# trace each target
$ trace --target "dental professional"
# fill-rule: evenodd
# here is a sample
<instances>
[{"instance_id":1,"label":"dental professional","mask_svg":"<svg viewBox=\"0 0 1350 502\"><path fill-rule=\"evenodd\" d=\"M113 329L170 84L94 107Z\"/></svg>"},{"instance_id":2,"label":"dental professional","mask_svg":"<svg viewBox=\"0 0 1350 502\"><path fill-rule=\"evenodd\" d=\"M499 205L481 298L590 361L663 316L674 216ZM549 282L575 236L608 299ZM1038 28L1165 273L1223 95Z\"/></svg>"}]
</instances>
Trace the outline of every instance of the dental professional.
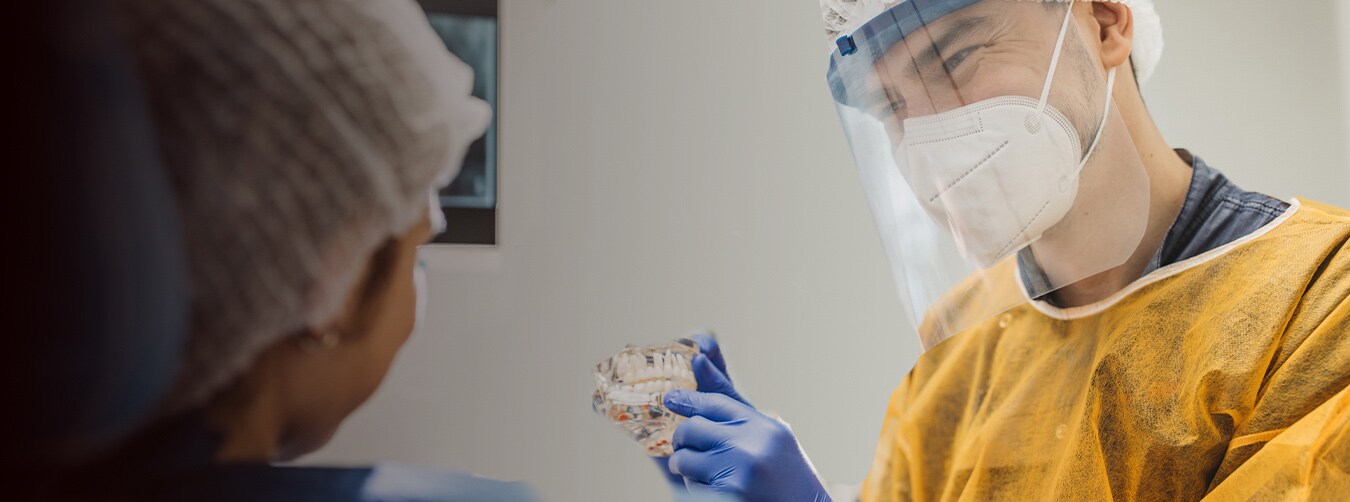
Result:
<instances>
[{"instance_id":1,"label":"dental professional","mask_svg":"<svg viewBox=\"0 0 1350 502\"><path fill-rule=\"evenodd\" d=\"M470 143L484 132L491 114L487 104L471 96L472 70L447 52L416 3L409 0L115 0L111 3L137 68L180 216L191 306L191 330L177 379L155 420L126 445L60 481L61 500L533 501L524 485L401 465L343 468L274 466L318 449L377 388L420 318L426 299L417 249L445 226L434 195L459 169Z\"/></svg>"},{"instance_id":2,"label":"dental professional","mask_svg":"<svg viewBox=\"0 0 1350 502\"><path fill-rule=\"evenodd\" d=\"M1284 201L1240 189L1194 154L1168 146L1139 94L1162 54L1161 26L1151 1L823 0L831 47L827 78L902 298L908 305L926 353L892 395L861 500L1340 500L1350 488L1350 211L1302 199ZM726 493L751 501L829 500L789 428L757 411L731 387L719 350L706 340L713 354L694 361L700 391L669 392L665 404L688 419L676 430L668 468L692 492Z\"/></svg>"}]
</instances>

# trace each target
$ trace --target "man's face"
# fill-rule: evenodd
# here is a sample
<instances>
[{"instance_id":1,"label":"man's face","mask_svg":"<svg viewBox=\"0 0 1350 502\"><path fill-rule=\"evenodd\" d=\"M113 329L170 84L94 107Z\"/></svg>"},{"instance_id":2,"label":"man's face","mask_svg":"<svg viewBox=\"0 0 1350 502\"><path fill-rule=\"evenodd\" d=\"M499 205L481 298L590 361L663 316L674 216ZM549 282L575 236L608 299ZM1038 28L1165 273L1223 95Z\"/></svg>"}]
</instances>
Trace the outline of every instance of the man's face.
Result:
<instances>
[{"instance_id":1,"label":"man's face","mask_svg":"<svg viewBox=\"0 0 1350 502\"><path fill-rule=\"evenodd\" d=\"M937 114L999 96L1023 96L1039 99L1068 5L1002 0L985 0L939 19L906 35L905 39L888 50L875 64L867 85L866 111L884 124L893 142L900 144L905 119ZM1095 91L1101 84L1082 41L1071 26L1056 75L1049 103L1068 117L1079 130L1081 139L1090 140L1095 115Z\"/></svg>"}]
</instances>

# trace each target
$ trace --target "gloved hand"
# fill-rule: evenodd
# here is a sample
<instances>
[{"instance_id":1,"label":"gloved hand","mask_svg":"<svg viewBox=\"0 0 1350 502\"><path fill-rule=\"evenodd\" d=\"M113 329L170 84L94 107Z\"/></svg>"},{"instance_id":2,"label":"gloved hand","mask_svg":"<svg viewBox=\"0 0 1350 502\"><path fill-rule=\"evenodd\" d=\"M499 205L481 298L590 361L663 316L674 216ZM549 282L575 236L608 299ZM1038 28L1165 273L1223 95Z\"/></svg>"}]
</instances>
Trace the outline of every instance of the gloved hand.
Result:
<instances>
[{"instance_id":1,"label":"gloved hand","mask_svg":"<svg viewBox=\"0 0 1350 502\"><path fill-rule=\"evenodd\" d=\"M725 361L715 336L711 333L692 335L690 338L699 346L700 352L691 359L691 368L697 382L699 392L724 394L750 407L750 404L735 389L728 375ZM652 459L663 475L667 476L674 489L681 490L685 488L684 478L671 472L668 465L669 457L657 457Z\"/></svg>"},{"instance_id":2,"label":"gloved hand","mask_svg":"<svg viewBox=\"0 0 1350 502\"><path fill-rule=\"evenodd\" d=\"M748 502L765 501L783 502L800 501L826 502L830 499L786 424L764 415L748 405L725 394L674 390L666 394L664 404L671 411L690 418L677 428L672 442L675 452L669 459L669 470L685 478L685 485L692 494L710 493L732 495Z\"/></svg>"}]
</instances>

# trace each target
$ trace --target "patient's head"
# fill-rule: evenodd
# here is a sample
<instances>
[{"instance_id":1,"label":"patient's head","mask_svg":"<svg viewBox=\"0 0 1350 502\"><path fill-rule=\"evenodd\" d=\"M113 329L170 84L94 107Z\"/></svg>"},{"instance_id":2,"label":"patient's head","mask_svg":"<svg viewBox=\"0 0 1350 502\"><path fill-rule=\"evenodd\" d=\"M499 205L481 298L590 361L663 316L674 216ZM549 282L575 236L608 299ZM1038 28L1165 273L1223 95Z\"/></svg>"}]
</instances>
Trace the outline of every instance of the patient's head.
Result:
<instances>
[{"instance_id":1,"label":"patient's head","mask_svg":"<svg viewBox=\"0 0 1350 502\"><path fill-rule=\"evenodd\" d=\"M203 0L117 0L117 6L141 74L181 214L190 272L192 331L180 374L166 407L170 414L203 408L227 436L222 458L291 457L320 446L343 419L373 393L414 324L416 248L433 234L432 193L456 172L469 143L483 133L489 113L485 104L469 96L472 71L448 54L411 0Z\"/></svg>"}]
</instances>

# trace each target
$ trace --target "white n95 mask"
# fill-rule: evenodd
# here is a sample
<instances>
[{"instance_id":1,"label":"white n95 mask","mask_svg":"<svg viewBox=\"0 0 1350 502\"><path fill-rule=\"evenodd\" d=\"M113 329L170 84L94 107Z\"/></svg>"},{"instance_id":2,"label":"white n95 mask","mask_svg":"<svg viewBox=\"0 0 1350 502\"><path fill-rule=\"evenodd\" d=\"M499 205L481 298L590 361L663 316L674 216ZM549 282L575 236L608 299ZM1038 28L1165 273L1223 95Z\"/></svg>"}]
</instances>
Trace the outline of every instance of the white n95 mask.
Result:
<instances>
[{"instance_id":1,"label":"white n95 mask","mask_svg":"<svg viewBox=\"0 0 1350 502\"><path fill-rule=\"evenodd\" d=\"M995 98L938 115L906 120L903 150L910 169L907 177L931 182L914 185L916 198L935 221L948 221L963 253L984 268L990 267L1047 230L1068 212L1076 195L1076 167L1081 157L1078 134L1064 116L1049 106L1038 118L1035 99L1010 96Z\"/></svg>"},{"instance_id":2,"label":"white n95 mask","mask_svg":"<svg viewBox=\"0 0 1350 502\"><path fill-rule=\"evenodd\" d=\"M902 147L909 170L906 177L926 181L914 184L915 197L935 221L948 221L962 252L982 268L990 267L1033 241L1061 220L1072 207L1078 191L1078 176L1100 139L1108 115L1105 111L1088 153L1082 155L1079 136L1070 120L1048 103L1023 96L1004 96L983 101L935 115L906 119ZM1109 72L1106 99L1108 109L1116 71ZM1046 94L1051 80L1048 76Z\"/></svg>"},{"instance_id":3,"label":"white n95 mask","mask_svg":"<svg viewBox=\"0 0 1350 502\"><path fill-rule=\"evenodd\" d=\"M424 325L427 311L428 293L427 275L425 262L419 258L413 270L413 282L415 294L415 313L414 330L421 329Z\"/></svg>"}]
</instances>

